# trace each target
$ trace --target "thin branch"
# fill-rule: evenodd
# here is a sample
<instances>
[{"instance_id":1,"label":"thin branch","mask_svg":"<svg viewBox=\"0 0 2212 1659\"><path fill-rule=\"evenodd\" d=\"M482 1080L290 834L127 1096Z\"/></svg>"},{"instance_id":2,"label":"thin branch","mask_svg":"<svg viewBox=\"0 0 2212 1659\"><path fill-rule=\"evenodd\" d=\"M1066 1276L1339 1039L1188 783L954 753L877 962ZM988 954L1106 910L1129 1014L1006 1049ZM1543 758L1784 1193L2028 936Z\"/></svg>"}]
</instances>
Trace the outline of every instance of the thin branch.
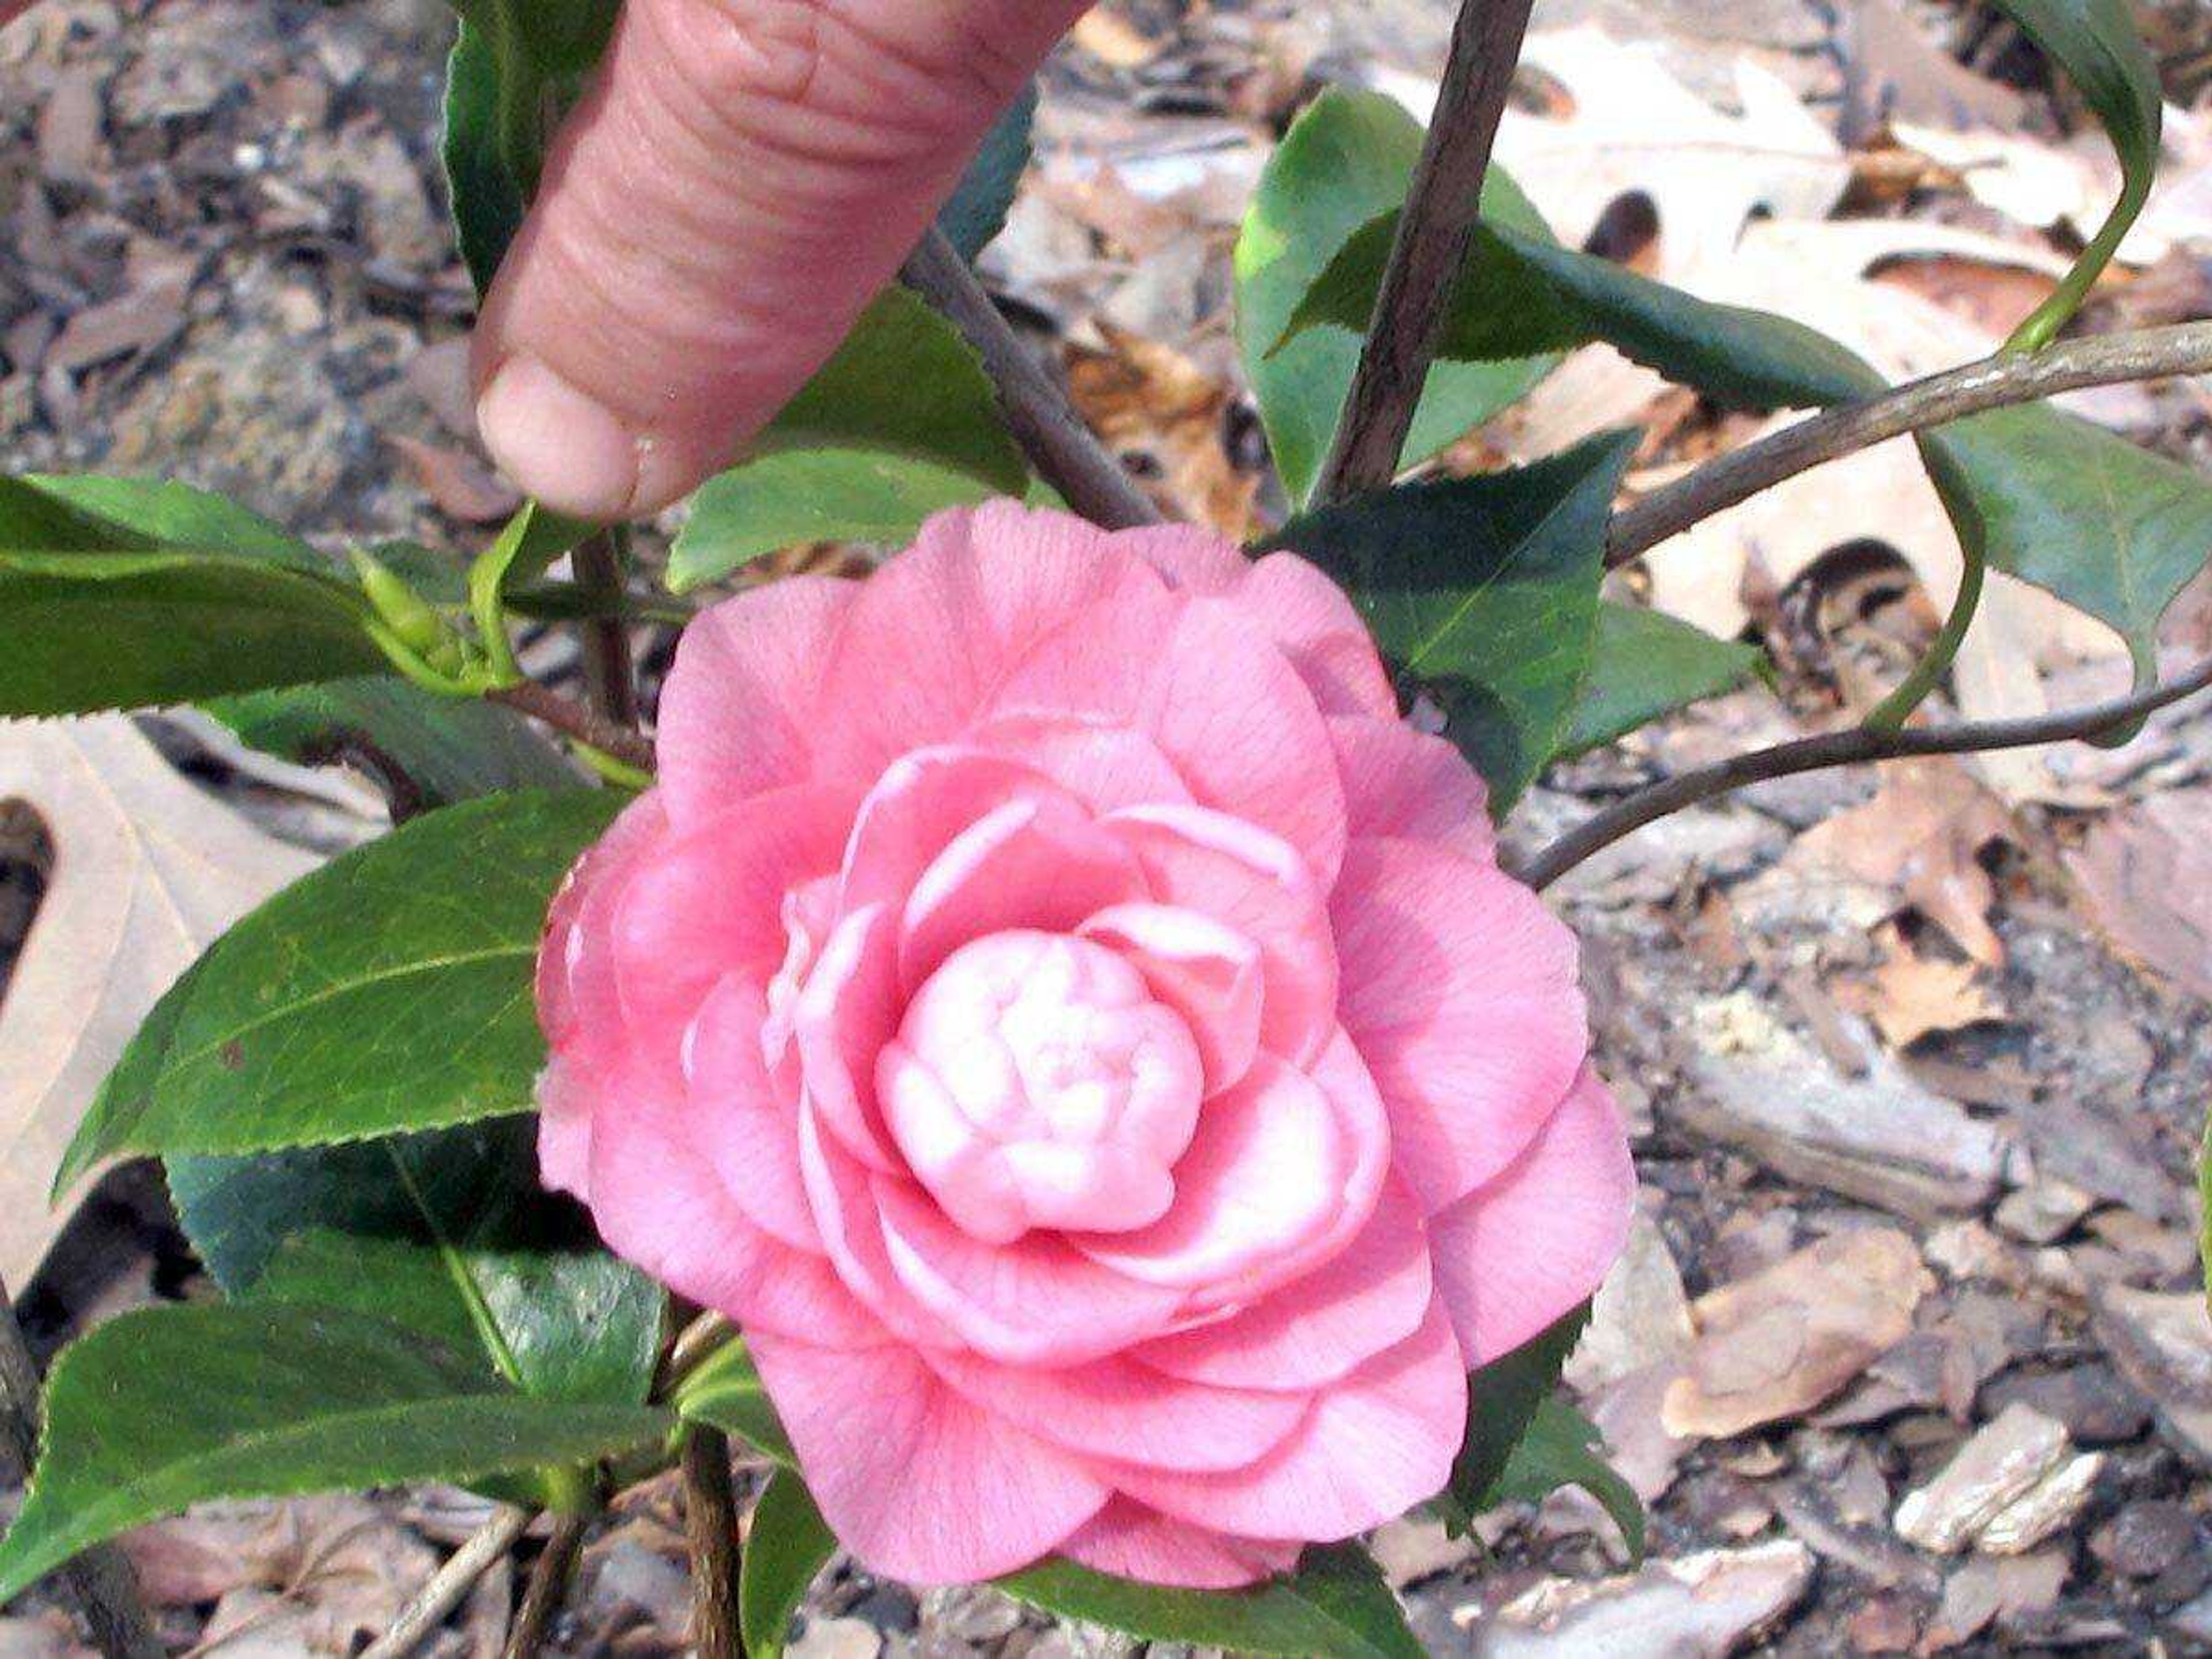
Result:
<instances>
[{"instance_id":1,"label":"thin branch","mask_svg":"<svg viewBox=\"0 0 2212 1659\"><path fill-rule=\"evenodd\" d=\"M533 1659L545 1640L564 1599L568 1583L580 1550L586 1524L586 1516L564 1512L555 1516L553 1531L533 1566L503 1654L503 1659Z\"/></svg>"},{"instance_id":2,"label":"thin branch","mask_svg":"<svg viewBox=\"0 0 2212 1659\"><path fill-rule=\"evenodd\" d=\"M571 558L579 586L608 602L610 613L581 623L586 685L592 706L603 720L626 729L635 729L640 721L635 669L628 630L619 602L625 583L621 552L612 530L601 530L577 545Z\"/></svg>"},{"instance_id":3,"label":"thin branch","mask_svg":"<svg viewBox=\"0 0 2212 1659\"><path fill-rule=\"evenodd\" d=\"M2197 323L2062 342L2033 356L2003 352L1812 416L1701 466L1685 477L1615 515L1609 527L1607 562L1619 566L1701 521L1790 477L1895 437L1988 410L2087 386L2212 371L2212 323Z\"/></svg>"},{"instance_id":4,"label":"thin branch","mask_svg":"<svg viewBox=\"0 0 2212 1659\"><path fill-rule=\"evenodd\" d=\"M1516 874L1539 890L1607 847L1664 816L1759 781L1840 765L1902 758L2012 749L2097 736L2212 688L2212 659L2168 685L2104 703L2029 718L1887 731L1860 726L1800 739L1735 757L1656 783L1603 809L1519 866Z\"/></svg>"},{"instance_id":5,"label":"thin branch","mask_svg":"<svg viewBox=\"0 0 2212 1659\"><path fill-rule=\"evenodd\" d=\"M441 1626L469 1594L477 1581L509 1552L532 1522L531 1512L517 1506L496 1505L484 1525L465 1541L394 1620L386 1634L361 1652L357 1659L405 1659Z\"/></svg>"},{"instance_id":6,"label":"thin branch","mask_svg":"<svg viewBox=\"0 0 2212 1659\"><path fill-rule=\"evenodd\" d=\"M649 771L654 766L654 749L649 739L532 681L486 691L486 698L535 718L563 735L599 750L629 766Z\"/></svg>"},{"instance_id":7,"label":"thin branch","mask_svg":"<svg viewBox=\"0 0 2212 1659\"><path fill-rule=\"evenodd\" d=\"M1322 472L1316 499L1325 502L1389 485L1395 475L1441 334L1449 299L1479 217L1482 185L1532 8L1532 0L1462 0L1428 137L1413 177L1331 453Z\"/></svg>"},{"instance_id":8,"label":"thin branch","mask_svg":"<svg viewBox=\"0 0 2212 1659\"><path fill-rule=\"evenodd\" d=\"M115 1547L101 1544L81 1552L59 1574L82 1613L97 1646L106 1659L163 1659L166 1650L155 1634L128 1559ZM0 1285L0 1431L27 1476L34 1465L40 1436L40 1380L38 1370L14 1315L12 1301L4 1285Z\"/></svg>"},{"instance_id":9,"label":"thin branch","mask_svg":"<svg viewBox=\"0 0 2212 1659\"><path fill-rule=\"evenodd\" d=\"M693 1575L693 1648L699 1659L741 1659L744 1650L738 1607L740 1562L737 1508L732 1477L731 1446L725 1434L696 1422L686 1428L681 1451L686 1529L690 1548Z\"/></svg>"},{"instance_id":10,"label":"thin branch","mask_svg":"<svg viewBox=\"0 0 2212 1659\"><path fill-rule=\"evenodd\" d=\"M1083 421L1063 391L1012 331L962 256L940 231L932 229L908 260L901 279L943 313L980 355L1018 445L1043 478L1082 516L1109 530L1159 523L1162 515Z\"/></svg>"}]
</instances>

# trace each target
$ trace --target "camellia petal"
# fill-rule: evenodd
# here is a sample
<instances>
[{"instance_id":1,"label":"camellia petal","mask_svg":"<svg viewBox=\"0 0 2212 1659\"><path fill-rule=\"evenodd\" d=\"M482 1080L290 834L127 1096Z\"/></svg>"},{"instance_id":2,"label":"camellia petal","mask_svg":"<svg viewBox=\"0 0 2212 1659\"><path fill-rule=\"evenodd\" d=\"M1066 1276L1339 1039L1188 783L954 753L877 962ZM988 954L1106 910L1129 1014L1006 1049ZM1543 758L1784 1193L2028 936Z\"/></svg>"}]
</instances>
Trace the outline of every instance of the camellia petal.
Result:
<instances>
[{"instance_id":1,"label":"camellia petal","mask_svg":"<svg viewBox=\"0 0 2212 1659\"><path fill-rule=\"evenodd\" d=\"M1174 1520L1119 1495L1062 1543L1058 1553L1069 1559L1117 1577L1180 1588L1204 1589L1235 1589L1294 1569L1304 1547L1303 1542L1243 1539Z\"/></svg>"},{"instance_id":2,"label":"camellia petal","mask_svg":"<svg viewBox=\"0 0 2212 1659\"><path fill-rule=\"evenodd\" d=\"M1103 909L1083 923L1082 935L1109 945L1139 969L1155 996L1182 1016L1199 1048L1208 1095L1219 1093L1243 1078L1258 1054L1265 981L1259 946L1245 934L1199 911L1167 905L1131 902Z\"/></svg>"},{"instance_id":3,"label":"camellia petal","mask_svg":"<svg viewBox=\"0 0 2212 1659\"><path fill-rule=\"evenodd\" d=\"M1353 838L1384 836L1432 842L1474 860L1494 861L1495 837L1488 814L1486 787L1455 744L1398 721L1336 715L1327 723L1346 793L1350 833Z\"/></svg>"}]
</instances>

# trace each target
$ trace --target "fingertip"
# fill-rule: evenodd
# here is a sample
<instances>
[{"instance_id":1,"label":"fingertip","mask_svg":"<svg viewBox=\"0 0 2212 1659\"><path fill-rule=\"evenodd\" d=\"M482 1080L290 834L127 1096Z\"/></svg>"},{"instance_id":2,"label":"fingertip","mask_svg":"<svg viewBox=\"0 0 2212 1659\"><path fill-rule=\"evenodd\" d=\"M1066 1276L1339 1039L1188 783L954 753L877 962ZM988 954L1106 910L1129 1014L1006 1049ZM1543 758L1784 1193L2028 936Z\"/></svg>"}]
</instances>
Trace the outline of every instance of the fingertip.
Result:
<instances>
[{"instance_id":1,"label":"fingertip","mask_svg":"<svg viewBox=\"0 0 2212 1659\"><path fill-rule=\"evenodd\" d=\"M477 398L477 413L481 439L499 468L520 490L559 513L579 519L613 522L636 512L645 443L617 414L580 390L536 356L520 352L494 368Z\"/></svg>"}]
</instances>

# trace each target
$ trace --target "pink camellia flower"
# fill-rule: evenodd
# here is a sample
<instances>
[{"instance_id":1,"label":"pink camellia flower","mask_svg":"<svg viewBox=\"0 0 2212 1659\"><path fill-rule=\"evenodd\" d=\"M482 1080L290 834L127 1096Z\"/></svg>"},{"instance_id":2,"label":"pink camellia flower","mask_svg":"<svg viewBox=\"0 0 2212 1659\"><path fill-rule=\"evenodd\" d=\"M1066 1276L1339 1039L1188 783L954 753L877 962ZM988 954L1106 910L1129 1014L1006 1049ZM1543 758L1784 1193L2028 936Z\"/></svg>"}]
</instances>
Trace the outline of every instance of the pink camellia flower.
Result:
<instances>
[{"instance_id":1,"label":"pink camellia flower","mask_svg":"<svg viewBox=\"0 0 2212 1659\"><path fill-rule=\"evenodd\" d=\"M1468 1370L1519 1345L1591 1293L1622 1242L1633 1188L1622 1129L1590 1070L1572 937L1496 865L1481 785L1454 747L1404 725L1370 640L1345 596L1312 565L1179 528L1113 534L1003 502L943 515L866 580L787 580L716 606L685 635L661 706L659 781L583 860L553 908L537 993L554 1058L542 1085L544 1174L589 1204L607 1243L672 1287L740 1324L825 1518L871 1570L920 1583L983 1580L1055 1553L1123 1576L1177 1585L1231 1587L1290 1567L1306 1542L1348 1538L1438 1492L1465 1433Z\"/></svg>"}]
</instances>

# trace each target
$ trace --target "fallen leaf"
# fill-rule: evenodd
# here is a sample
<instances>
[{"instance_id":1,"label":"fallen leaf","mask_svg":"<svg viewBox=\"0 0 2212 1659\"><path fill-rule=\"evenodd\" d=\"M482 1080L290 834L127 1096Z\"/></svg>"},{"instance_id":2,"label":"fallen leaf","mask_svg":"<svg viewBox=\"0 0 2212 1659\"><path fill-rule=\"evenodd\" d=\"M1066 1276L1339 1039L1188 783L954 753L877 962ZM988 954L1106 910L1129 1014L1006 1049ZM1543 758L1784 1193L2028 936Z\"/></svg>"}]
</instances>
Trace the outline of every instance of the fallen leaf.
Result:
<instances>
[{"instance_id":1,"label":"fallen leaf","mask_svg":"<svg viewBox=\"0 0 2212 1659\"><path fill-rule=\"evenodd\" d=\"M1859 991L1862 1007L1892 1046L1901 1050L1929 1033L1960 1030L1980 1022L2003 1018L2003 1007L1981 977L1977 963L1919 953L1894 928L1886 930L1887 955Z\"/></svg>"},{"instance_id":2,"label":"fallen leaf","mask_svg":"<svg viewBox=\"0 0 2212 1659\"><path fill-rule=\"evenodd\" d=\"M415 479L443 514L460 523L481 525L503 521L520 506L520 494L469 453L458 447L429 443L406 434L388 434L386 440L400 453Z\"/></svg>"},{"instance_id":3,"label":"fallen leaf","mask_svg":"<svg viewBox=\"0 0 2212 1659\"><path fill-rule=\"evenodd\" d=\"M156 1000L209 942L261 900L314 867L311 855L272 839L180 777L124 716L106 715L77 720L0 725L0 803L21 803L41 822L54 857L49 884L0 1004L0 1051L11 1058L0 1079L0 1281L19 1286L29 1279L76 1200L74 1193L50 1210L46 1190L61 1154L99 1084Z\"/></svg>"},{"instance_id":4,"label":"fallen leaf","mask_svg":"<svg viewBox=\"0 0 2212 1659\"><path fill-rule=\"evenodd\" d=\"M2068 867L2082 886L2099 926L2116 949L2197 997L2212 1001L2212 788L2154 794L2140 805L2114 811L2096 826L2081 850L2068 858Z\"/></svg>"},{"instance_id":5,"label":"fallen leaf","mask_svg":"<svg viewBox=\"0 0 2212 1659\"><path fill-rule=\"evenodd\" d=\"M1148 63L1158 55L1161 46L1115 13L1098 6L1079 18L1070 34L1073 44L1109 66L1118 69L1133 69Z\"/></svg>"},{"instance_id":6,"label":"fallen leaf","mask_svg":"<svg viewBox=\"0 0 2212 1659\"><path fill-rule=\"evenodd\" d=\"M236 1582L222 1591L195 1652L239 1655L352 1654L369 1638L381 1636L425 1585L439 1565L438 1554L423 1539L368 1499L349 1495L331 1495L275 1502L212 1505L162 1527L195 1533L202 1547L231 1552L237 1564ZM145 1532L125 1541L135 1561L149 1548Z\"/></svg>"},{"instance_id":7,"label":"fallen leaf","mask_svg":"<svg viewBox=\"0 0 2212 1659\"><path fill-rule=\"evenodd\" d=\"M1107 349L1073 348L1068 371L1069 392L1076 407L1116 454L1141 463L1137 472L1172 518L1206 524L1231 539L1244 540L1254 526L1259 477L1238 471L1224 445L1226 416L1234 395L1231 388L1169 346L1135 336L1102 319L1097 323Z\"/></svg>"},{"instance_id":8,"label":"fallen leaf","mask_svg":"<svg viewBox=\"0 0 2212 1659\"><path fill-rule=\"evenodd\" d=\"M2025 115L2027 101L2019 92L1973 73L1929 40L1927 30L1890 0L1852 0L1840 10L1838 51L1844 69L1846 107L1856 133L1899 121L1937 124L1955 129L1990 128L2003 131L2017 129Z\"/></svg>"}]
</instances>

